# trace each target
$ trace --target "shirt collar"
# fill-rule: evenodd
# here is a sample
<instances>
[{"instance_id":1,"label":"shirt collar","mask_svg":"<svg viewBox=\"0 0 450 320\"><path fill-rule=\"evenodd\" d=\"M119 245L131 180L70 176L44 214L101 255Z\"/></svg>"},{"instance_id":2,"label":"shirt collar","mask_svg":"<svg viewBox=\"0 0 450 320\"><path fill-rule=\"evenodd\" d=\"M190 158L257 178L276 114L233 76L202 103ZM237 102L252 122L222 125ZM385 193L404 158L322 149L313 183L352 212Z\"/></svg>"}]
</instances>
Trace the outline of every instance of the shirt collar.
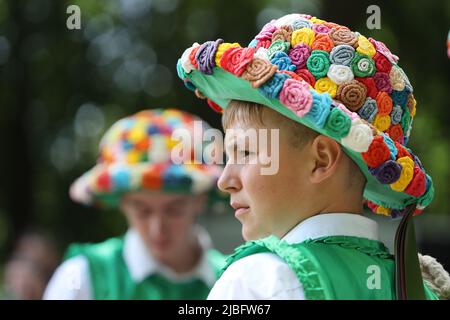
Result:
<instances>
[{"instance_id":1,"label":"shirt collar","mask_svg":"<svg viewBox=\"0 0 450 320\"><path fill-rule=\"evenodd\" d=\"M378 241L378 226L377 222L358 214L342 213L327 213L313 216L301 222L288 232L282 239L291 244L294 243L299 243L309 239L313 239L328 236L347 236L360 237Z\"/></svg>"},{"instance_id":2,"label":"shirt collar","mask_svg":"<svg viewBox=\"0 0 450 320\"><path fill-rule=\"evenodd\" d=\"M175 282L183 282L196 278L204 281L207 285L212 286L216 280L216 275L212 267L207 258L207 252L212 246L211 238L205 229L197 225L196 232L202 251L201 257L197 265L189 272L181 274L177 273L168 267L159 262L153 257L136 230L130 228L125 235L124 240L123 258L132 278L135 282L140 282L154 273L158 273Z\"/></svg>"}]
</instances>

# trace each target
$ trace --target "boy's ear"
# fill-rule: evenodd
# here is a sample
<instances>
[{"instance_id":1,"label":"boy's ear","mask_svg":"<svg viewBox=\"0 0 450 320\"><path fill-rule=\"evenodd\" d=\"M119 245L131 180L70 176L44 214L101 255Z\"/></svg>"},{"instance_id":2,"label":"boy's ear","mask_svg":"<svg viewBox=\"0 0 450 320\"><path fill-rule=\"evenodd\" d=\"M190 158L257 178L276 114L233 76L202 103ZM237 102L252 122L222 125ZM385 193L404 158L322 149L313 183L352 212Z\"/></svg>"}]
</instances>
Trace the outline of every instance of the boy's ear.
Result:
<instances>
[{"instance_id":1,"label":"boy's ear","mask_svg":"<svg viewBox=\"0 0 450 320\"><path fill-rule=\"evenodd\" d=\"M312 183L320 183L324 181L334 174L337 170L338 164L342 156L342 150L339 144L334 140L324 135L318 135L313 141L311 146L311 150L313 159L313 169L311 172L310 179Z\"/></svg>"}]
</instances>

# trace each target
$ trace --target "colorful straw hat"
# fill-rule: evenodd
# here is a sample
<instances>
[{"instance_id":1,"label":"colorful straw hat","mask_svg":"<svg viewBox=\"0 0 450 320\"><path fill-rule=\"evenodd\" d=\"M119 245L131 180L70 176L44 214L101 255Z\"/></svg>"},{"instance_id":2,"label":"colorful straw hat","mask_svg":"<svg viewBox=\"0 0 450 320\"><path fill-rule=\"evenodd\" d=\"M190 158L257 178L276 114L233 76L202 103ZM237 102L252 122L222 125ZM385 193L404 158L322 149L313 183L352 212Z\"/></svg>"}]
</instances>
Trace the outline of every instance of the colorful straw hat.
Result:
<instances>
[{"instance_id":1,"label":"colorful straw hat","mask_svg":"<svg viewBox=\"0 0 450 320\"><path fill-rule=\"evenodd\" d=\"M364 196L370 209L376 213L394 217L402 216L407 207L415 206L414 214L418 214L432 201L434 193L432 179L425 171L419 159L406 147L416 111L416 101L413 94L413 88L404 72L397 63L399 59L381 42L364 36L343 26L303 14L290 14L266 24L258 35L245 48L236 43L226 43L221 39L200 44L196 43L184 52L177 64L178 74L188 88L207 98L208 104L218 112L225 108L231 100L244 100L266 105L287 117L336 140L342 145L346 153L357 163L367 180Z\"/></svg>"},{"instance_id":2,"label":"colorful straw hat","mask_svg":"<svg viewBox=\"0 0 450 320\"><path fill-rule=\"evenodd\" d=\"M172 133L177 129L184 129L193 137L198 134L201 139L204 130L208 129L209 125L196 116L174 109L157 109L143 111L117 121L106 133L100 142L99 157L96 165L73 183L71 187L70 194L73 200L88 205L116 207L123 193L140 190L149 190L175 193L196 194L210 191L214 188L222 170L220 166L205 164L202 158L202 149L204 145L191 143L191 149L183 150L185 157L181 164L177 164L172 161L171 154L175 146L179 144L181 140L172 139ZM201 124L199 130L194 126L196 121Z\"/></svg>"}]
</instances>

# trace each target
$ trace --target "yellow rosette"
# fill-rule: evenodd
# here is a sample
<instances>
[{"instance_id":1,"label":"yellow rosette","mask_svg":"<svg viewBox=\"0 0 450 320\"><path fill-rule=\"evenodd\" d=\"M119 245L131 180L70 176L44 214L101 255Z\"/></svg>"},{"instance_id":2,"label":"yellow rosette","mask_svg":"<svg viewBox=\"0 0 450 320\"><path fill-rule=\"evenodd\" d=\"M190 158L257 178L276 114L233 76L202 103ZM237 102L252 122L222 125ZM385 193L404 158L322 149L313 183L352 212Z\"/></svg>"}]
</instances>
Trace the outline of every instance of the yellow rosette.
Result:
<instances>
[{"instance_id":1,"label":"yellow rosette","mask_svg":"<svg viewBox=\"0 0 450 320\"><path fill-rule=\"evenodd\" d=\"M310 47L311 47L315 39L315 33L312 29L305 27L303 27L293 32L291 38L291 46L294 47L299 44L304 44Z\"/></svg>"},{"instance_id":2,"label":"yellow rosette","mask_svg":"<svg viewBox=\"0 0 450 320\"><path fill-rule=\"evenodd\" d=\"M337 91L337 84L335 84L332 80L327 77L323 77L316 81L314 88L317 92L322 93L327 92L330 94L331 98L335 98Z\"/></svg>"},{"instance_id":3,"label":"yellow rosette","mask_svg":"<svg viewBox=\"0 0 450 320\"><path fill-rule=\"evenodd\" d=\"M230 48L235 47L240 47L240 44L238 43L223 43L219 45L217 50L216 52L215 61L217 66L221 67L220 62L221 59L225 51L226 51Z\"/></svg>"},{"instance_id":4,"label":"yellow rosette","mask_svg":"<svg viewBox=\"0 0 450 320\"><path fill-rule=\"evenodd\" d=\"M377 129L378 130L383 132L390 128L391 123L391 119L389 115L377 115L374 120L373 124Z\"/></svg>"},{"instance_id":5,"label":"yellow rosette","mask_svg":"<svg viewBox=\"0 0 450 320\"><path fill-rule=\"evenodd\" d=\"M356 50L358 52L367 56L372 57L376 54L376 50L370 41L364 36L363 35L359 35L358 38L358 46Z\"/></svg>"},{"instance_id":6,"label":"yellow rosette","mask_svg":"<svg viewBox=\"0 0 450 320\"><path fill-rule=\"evenodd\" d=\"M412 180L414 172L414 163L413 161L410 157L406 156L401 158L400 157L397 161L402 167L402 171L399 179L394 183L390 184L391 188L396 191L399 192L403 192Z\"/></svg>"}]
</instances>

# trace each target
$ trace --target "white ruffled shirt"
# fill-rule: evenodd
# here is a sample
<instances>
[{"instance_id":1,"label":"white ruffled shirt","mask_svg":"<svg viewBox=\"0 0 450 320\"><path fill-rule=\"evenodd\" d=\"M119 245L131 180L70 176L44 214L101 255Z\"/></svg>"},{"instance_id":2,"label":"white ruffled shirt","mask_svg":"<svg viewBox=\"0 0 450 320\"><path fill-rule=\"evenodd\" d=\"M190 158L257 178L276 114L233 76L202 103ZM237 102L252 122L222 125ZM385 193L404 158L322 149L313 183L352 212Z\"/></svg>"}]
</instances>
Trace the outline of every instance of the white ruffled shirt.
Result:
<instances>
[{"instance_id":1,"label":"white ruffled shirt","mask_svg":"<svg viewBox=\"0 0 450 320\"><path fill-rule=\"evenodd\" d=\"M216 280L215 272L207 259L206 251L212 247L212 243L207 231L197 225L198 239L203 251L200 261L193 270L187 273L178 274L166 266L159 263L150 253L143 241L135 230L131 229L125 234L124 241L123 257L132 279L136 282L140 282L150 275L157 272L162 275L175 282L183 282L190 279L197 278L202 280L211 288ZM43 298L45 300L89 300L93 299L88 261L86 257L82 256L76 256L65 261L57 268L46 288Z\"/></svg>"},{"instance_id":2,"label":"white ruffled shirt","mask_svg":"<svg viewBox=\"0 0 450 320\"><path fill-rule=\"evenodd\" d=\"M271 253L258 253L243 258L230 265L213 287L208 296L209 300L241 300L252 299L263 300L272 299L295 300L306 300L304 290L296 275L287 264L278 255ZM313 216L301 222L285 235L282 239L290 244L300 243L308 239L313 239L328 236L350 236L367 238L373 240L378 240L378 223L361 215L344 213L330 213Z\"/></svg>"}]
</instances>

